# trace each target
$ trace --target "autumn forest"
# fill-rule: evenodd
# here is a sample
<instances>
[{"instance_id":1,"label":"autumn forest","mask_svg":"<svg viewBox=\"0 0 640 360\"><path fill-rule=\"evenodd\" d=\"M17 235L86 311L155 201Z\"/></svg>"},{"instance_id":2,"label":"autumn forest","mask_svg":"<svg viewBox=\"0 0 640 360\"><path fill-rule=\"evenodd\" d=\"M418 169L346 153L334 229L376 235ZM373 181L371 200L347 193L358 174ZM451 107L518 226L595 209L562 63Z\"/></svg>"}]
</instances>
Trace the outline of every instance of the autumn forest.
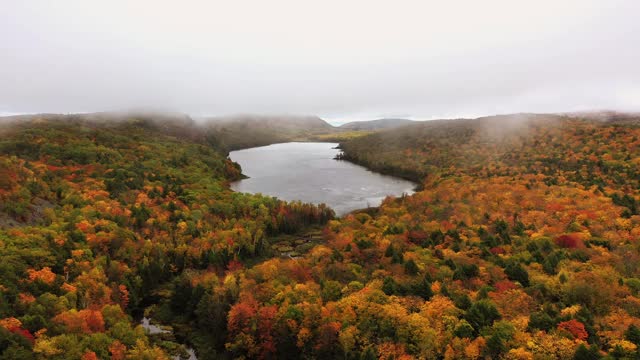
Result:
<instances>
[{"instance_id":1,"label":"autumn forest","mask_svg":"<svg viewBox=\"0 0 640 360\"><path fill-rule=\"evenodd\" d=\"M544 115L525 114L469 119L414 122L391 128L336 130L318 118L280 120L261 118L226 123L198 122L182 116L89 114L24 116L0 119L0 359L187 359L190 348L199 359L524 359L640 359L640 116ZM379 207L361 209L339 217L326 205L284 201L269 196L232 192L228 184L243 177L241 166L227 158L230 150L292 140L339 141L343 159L382 173L410 179L420 186L415 195L387 197ZM140 324L144 317L163 330L152 334ZM298 256L283 256L278 248L289 242Z\"/></svg>"}]
</instances>

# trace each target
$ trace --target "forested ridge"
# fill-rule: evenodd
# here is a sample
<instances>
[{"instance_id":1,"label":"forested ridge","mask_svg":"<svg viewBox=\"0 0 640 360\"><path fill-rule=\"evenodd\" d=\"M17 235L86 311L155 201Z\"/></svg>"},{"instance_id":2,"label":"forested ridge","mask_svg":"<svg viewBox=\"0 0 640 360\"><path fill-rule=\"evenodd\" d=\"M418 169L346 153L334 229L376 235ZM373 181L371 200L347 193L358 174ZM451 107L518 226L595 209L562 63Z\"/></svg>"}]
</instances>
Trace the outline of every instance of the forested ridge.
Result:
<instances>
[{"instance_id":1,"label":"forested ridge","mask_svg":"<svg viewBox=\"0 0 640 360\"><path fill-rule=\"evenodd\" d=\"M240 176L240 168L226 158L224 146L206 136L145 120L110 122L34 120L0 127L0 255L0 351L5 359L111 359L166 358L186 342L196 349L198 358L418 359L631 359L640 357L640 306L639 199L640 130L633 121L617 122L562 116L524 115L477 119L427 122L351 138L341 144L347 158L374 169L418 180L424 188L413 195L386 199L379 208L356 212L335 220L327 208L231 192L227 183ZM294 259L276 256L271 243L311 231L321 234L321 240ZM147 335L136 322L142 312L171 327L175 335Z\"/></svg>"}]
</instances>

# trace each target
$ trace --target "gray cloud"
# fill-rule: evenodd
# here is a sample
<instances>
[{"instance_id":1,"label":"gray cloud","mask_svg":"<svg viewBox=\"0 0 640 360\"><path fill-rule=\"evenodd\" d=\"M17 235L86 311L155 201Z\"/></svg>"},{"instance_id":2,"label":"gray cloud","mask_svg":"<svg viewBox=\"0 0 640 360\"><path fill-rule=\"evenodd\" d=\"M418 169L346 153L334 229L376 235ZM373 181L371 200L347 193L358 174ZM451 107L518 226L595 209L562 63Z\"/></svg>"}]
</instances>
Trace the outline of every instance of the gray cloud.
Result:
<instances>
[{"instance_id":1,"label":"gray cloud","mask_svg":"<svg viewBox=\"0 0 640 360\"><path fill-rule=\"evenodd\" d=\"M526 111L539 112L596 109L640 110L640 21L640 1L592 0L540 1L440 1L293 1L138 1L26 0L3 3L0 18L0 112L81 112L146 107L186 112L195 115L221 115L233 113L292 113L315 114L337 121L399 115L423 119Z\"/></svg>"}]
</instances>

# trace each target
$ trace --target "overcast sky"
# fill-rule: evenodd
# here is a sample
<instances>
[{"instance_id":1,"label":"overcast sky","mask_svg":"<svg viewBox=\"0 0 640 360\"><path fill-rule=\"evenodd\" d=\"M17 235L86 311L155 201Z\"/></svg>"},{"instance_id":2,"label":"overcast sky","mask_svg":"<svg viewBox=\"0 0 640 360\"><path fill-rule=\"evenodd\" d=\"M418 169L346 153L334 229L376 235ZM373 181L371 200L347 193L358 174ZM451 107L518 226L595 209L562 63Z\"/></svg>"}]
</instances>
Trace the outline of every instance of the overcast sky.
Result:
<instances>
[{"instance_id":1,"label":"overcast sky","mask_svg":"<svg viewBox=\"0 0 640 360\"><path fill-rule=\"evenodd\" d=\"M60 112L64 113L149 108L179 111L198 116L244 113L286 114L316 114L335 122L382 117L406 117L425 119L516 112L543 112L599 109L640 110L640 0L437 1L271 0L248 1L72 0L0 0L0 113Z\"/></svg>"}]
</instances>

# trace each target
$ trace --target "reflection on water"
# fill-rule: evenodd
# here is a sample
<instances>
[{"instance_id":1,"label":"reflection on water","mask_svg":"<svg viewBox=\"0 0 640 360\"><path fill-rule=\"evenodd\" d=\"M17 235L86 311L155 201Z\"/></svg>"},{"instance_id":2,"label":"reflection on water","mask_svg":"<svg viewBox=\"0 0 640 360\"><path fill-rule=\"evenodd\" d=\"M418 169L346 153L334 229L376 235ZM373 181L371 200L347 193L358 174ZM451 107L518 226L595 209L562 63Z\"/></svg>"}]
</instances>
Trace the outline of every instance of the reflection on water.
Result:
<instances>
[{"instance_id":1,"label":"reflection on water","mask_svg":"<svg viewBox=\"0 0 640 360\"><path fill-rule=\"evenodd\" d=\"M343 215L353 210L379 205L384 198L389 195L399 196L403 193L412 194L415 184L406 180L374 173L361 166L345 161L333 160L340 150L333 148L338 145L334 143L300 143L292 142L230 152L230 158L241 165L243 173L249 177L232 184L232 189L241 192L259 193L277 197L284 200L298 200L314 203L325 203L334 209L338 215Z\"/></svg>"}]
</instances>

